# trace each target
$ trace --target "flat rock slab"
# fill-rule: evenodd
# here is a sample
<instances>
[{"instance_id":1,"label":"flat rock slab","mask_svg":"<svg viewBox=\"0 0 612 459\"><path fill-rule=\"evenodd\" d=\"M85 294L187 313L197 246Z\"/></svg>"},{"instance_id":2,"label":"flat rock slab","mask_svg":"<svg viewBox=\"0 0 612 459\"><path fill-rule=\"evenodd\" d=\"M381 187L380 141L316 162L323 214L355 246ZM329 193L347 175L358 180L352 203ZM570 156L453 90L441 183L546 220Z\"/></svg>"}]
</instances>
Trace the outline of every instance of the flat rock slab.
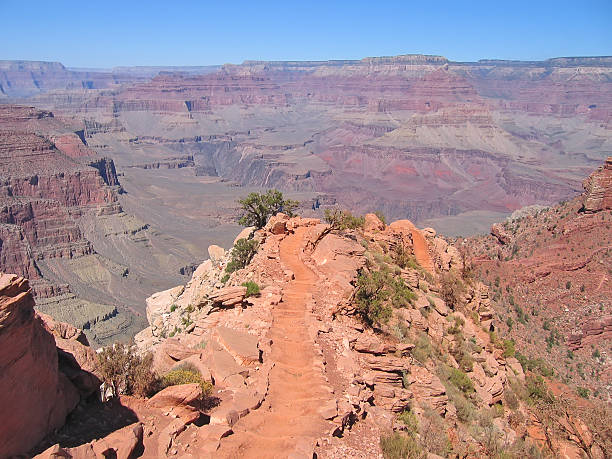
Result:
<instances>
[{"instance_id":1,"label":"flat rock slab","mask_svg":"<svg viewBox=\"0 0 612 459\"><path fill-rule=\"evenodd\" d=\"M214 336L222 347L228 352L242 365L247 366L251 366L259 363L258 337L254 335L244 332L222 326L215 327Z\"/></svg>"}]
</instances>

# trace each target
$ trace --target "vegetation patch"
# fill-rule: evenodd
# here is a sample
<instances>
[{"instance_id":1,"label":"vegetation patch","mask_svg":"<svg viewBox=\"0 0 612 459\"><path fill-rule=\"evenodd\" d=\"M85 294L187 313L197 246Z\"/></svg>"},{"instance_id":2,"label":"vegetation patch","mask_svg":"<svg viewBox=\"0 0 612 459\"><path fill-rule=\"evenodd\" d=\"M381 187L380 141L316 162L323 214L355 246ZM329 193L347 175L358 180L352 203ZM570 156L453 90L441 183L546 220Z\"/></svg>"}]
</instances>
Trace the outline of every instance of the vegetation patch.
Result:
<instances>
[{"instance_id":1,"label":"vegetation patch","mask_svg":"<svg viewBox=\"0 0 612 459\"><path fill-rule=\"evenodd\" d=\"M256 283L252 281L247 281L241 285L247 288L247 289L245 297L258 296L260 293L260 286Z\"/></svg>"},{"instance_id":2,"label":"vegetation patch","mask_svg":"<svg viewBox=\"0 0 612 459\"><path fill-rule=\"evenodd\" d=\"M163 375L160 382L160 388L162 389L170 386L197 383L201 387L203 396L209 395L212 390L212 383L203 379L200 373L193 365L187 364L183 364L177 368Z\"/></svg>"},{"instance_id":3,"label":"vegetation patch","mask_svg":"<svg viewBox=\"0 0 612 459\"><path fill-rule=\"evenodd\" d=\"M300 203L296 201L285 199L282 193L275 188L264 193L251 193L245 198L238 201L242 210L242 215L239 220L239 223L244 226L254 226L259 229L263 228L266 224L271 216L281 212L291 216Z\"/></svg>"},{"instance_id":4,"label":"vegetation patch","mask_svg":"<svg viewBox=\"0 0 612 459\"><path fill-rule=\"evenodd\" d=\"M228 263L225 270L228 274L246 267L250 262L257 251L258 247L258 242L253 239L246 239L242 238L237 241L232 250L231 255L231 259Z\"/></svg>"}]
</instances>

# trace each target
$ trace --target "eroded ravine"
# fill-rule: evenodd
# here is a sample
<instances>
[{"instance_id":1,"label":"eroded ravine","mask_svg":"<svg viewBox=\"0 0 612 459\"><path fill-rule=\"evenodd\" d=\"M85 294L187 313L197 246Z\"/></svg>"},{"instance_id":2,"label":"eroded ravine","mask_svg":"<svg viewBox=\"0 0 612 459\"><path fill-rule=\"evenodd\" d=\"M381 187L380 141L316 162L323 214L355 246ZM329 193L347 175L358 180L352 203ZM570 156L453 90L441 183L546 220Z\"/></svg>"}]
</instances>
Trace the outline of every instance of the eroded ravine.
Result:
<instances>
[{"instance_id":1,"label":"eroded ravine","mask_svg":"<svg viewBox=\"0 0 612 459\"><path fill-rule=\"evenodd\" d=\"M269 334L272 344L269 358L274 364L269 377L269 391L261 407L240 420L233 428L234 434L224 439L218 452L218 457L258 457L275 458L312 456L312 448L317 439L323 435L328 425L319 411L332 398L322 373L322 365L315 346L314 339L309 332L309 306L318 278L299 258L304 246L304 228L298 228L295 233L286 237L280 244L280 258L285 267L294 272L294 278L284 290L282 301L272 310L273 322Z\"/></svg>"}]
</instances>

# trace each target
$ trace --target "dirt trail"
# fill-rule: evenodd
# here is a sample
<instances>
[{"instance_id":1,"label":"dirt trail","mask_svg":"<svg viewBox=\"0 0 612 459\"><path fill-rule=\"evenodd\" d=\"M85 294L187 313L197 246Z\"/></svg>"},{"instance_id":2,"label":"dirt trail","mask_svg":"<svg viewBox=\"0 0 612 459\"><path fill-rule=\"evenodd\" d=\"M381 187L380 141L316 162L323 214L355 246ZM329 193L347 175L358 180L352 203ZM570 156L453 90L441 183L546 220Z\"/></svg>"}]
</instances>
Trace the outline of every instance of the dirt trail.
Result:
<instances>
[{"instance_id":1,"label":"dirt trail","mask_svg":"<svg viewBox=\"0 0 612 459\"><path fill-rule=\"evenodd\" d=\"M304 245L304 228L298 228L295 234L287 236L280 244L280 258L282 263L294 273L295 277L284 290L283 299L273 310L273 322L268 337L273 341L270 358L275 365L270 374L268 395L261 407L240 420L233 428L234 433L222 441L216 457L255 457L278 458L311 456L314 443L329 426L318 411L331 399L321 369L316 367L317 355L313 340L308 331L308 306L318 278L299 258Z\"/></svg>"},{"instance_id":2,"label":"dirt trail","mask_svg":"<svg viewBox=\"0 0 612 459\"><path fill-rule=\"evenodd\" d=\"M429 253L427 241L420 231L416 227L410 231L411 233L413 241L413 246L416 260L422 267L431 273L435 272L434 271L434 265Z\"/></svg>"}]
</instances>

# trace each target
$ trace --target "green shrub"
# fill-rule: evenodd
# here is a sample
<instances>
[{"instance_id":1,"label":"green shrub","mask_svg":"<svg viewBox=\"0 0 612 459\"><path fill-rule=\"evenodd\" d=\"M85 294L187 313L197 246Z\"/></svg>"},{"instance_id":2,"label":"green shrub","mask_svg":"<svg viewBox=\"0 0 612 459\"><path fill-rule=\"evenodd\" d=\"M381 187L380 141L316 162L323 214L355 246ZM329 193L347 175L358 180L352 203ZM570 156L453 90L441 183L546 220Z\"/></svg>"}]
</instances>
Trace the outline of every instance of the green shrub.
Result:
<instances>
[{"instance_id":1,"label":"green shrub","mask_svg":"<svg viewBox=\"0 0 612 459\"><path fill-rule=\"evenodd\" d=\"M427 456L414 436L407 435L403 435L397 432L386 435L382 435L380 438L380 446L385 459L423 459Z\"/></svg>"},{"instance_id":2,"label":"green shrub","mask_svg":"<svg viewBox=\"0 0 612 459\"><path fill-rule=\"evenodd\" d=\"M417 298L417 296L405 283L401 278L396 279L390 279L389 281L391 285L392 291L391 298L393 306L399 308L406 308L414 304Z\"/></svg>"},{"instance_id":3,"label":"green shrub","mask_svg":"<svg viewBox=\"0 0 612 459\"><path fill-rule=\"evenodd\" d=\"M393 260L396 264L402 268L418 269L418 270L422 269L409 249L404 243L400 243L393 246L392 256Z\"/></svg>"},{"instance_id":4,"label":"green shrub","mask_svg":"<svg viewBox=\"0 0 612 459\"><path fill-rule=\"evenodd\" d=\"M357 283L357 288L355 296L357 303L357 311L369 325L379 324L388 322L392 314L392 308L385 303L389 299L390 295L387 283L387 276L382 272L376 271L369 274L362 273L358 276Z\"/></svg>"},{"instance_id":5,"label":"green shrub","mask_svg":"<svg viewBox=\"0 0 612 459\"><path fill-rule=\"evenodd\" d=\"M176 304L172 304L170 308L170 312L174 312L177 308L177 305Z\"/></svg>"},{"instance_id":6,"label":"green shrub","mask_svg":"<svg viewBox=\"0 0 612 459\"><path fill-rule=\"evenodd\" d=\"M412 357L424 365L433 355L433 350L430 339L428 335L423 333L418 338L416 342L414 347L411 352Z\"/></svg>"},{"instance_id":7,"label":"green shrub","mask_svg":"<svg viewBox=\"0 0 612 459\"><path fill-rule=\"evenodd\" d=\"M260 293L260 288L258 284L252 281L247 281L241 285L247 288L246 297L254 296L258 296Z\"/></svg>"},{"instance_id":8,"label":"green shrub","mask_svg":"<svg viewBox=\"0 0 612 459\"><path fill-rule=\"evenodd\" d=\"M468 394L474 392L474 387L473 383L470 379L464 372L459 369L455 368L450 368L449 381L456 387L464 393Z\"/></svg>"},{"instance_id":9,"label":"green shrub","mask_svg":"<svg viewBox=\"0 0 612 459\"><path fill-rule=\"evenodd\" d=\"M461 308L464 300L463 297L465 290L465 285L461 279L453 272L445 273L441 278L440 295L445 302L447 306L454 310Z\"/></svg>"},{"instance_id":10,"label":"green shrub","mask_svg":"<svg viewBox=\"0 0 612 459\"><path fill-rule=\"evenodd\" d=\"M542 376L536 375L528 375L526 379L526 386L528 399L533 403L540 401L544 401L551 400L552 398L547 389L546 384Z\"/></svg>"},{"instance_id":11,"label":"green shrub","mask_svg":"<svg viewBox=\"0 0 612 459\"><path fill-rule=\"evenodd\" d=\"M176 385L195 383L199 384L202 389L203 396L209 395L212 390L212 383L209 382L202 379L200 372L192 365L188 364L183 364L177 368L163 375L161 379L161 387L163 388Z\"/></svg>"},{"instance_id":12,"label":"green shrub","mask_svg":"<svg viewBox=\"0 0 612 459\"><path fill-rule=\"evenodd\" d=\"M230 278L230 273L227 273L227 272L220 278L221 283L225 284Z\"/></svg>"},{"instance_id":13,"label":"green shrub","mask_svg":"<svg viewBox=\"0 0 612 459\"><path fill-rule=\"evenodd\" d=\"M504 340L503 343L503 349L504 349L503 353L503 357L507 358L516 356L515 355L515 344L513 340Z\"/></svg>"},{"instance_id":14,"label":"green shrub","mask_svg":"<svg viewBox=\"0 0 612 459\"><path fill-rule=\"evenodd\" d=\"M414 413L410 410L403 410L398 416L398 420L404 424L407 428L408 432L413 433L418 432L418 421Z\"/></svg>"},{"instance_id":15,"label":"green shrub","mask_svg":"<svg viewBox=\"0 0 612 459\"><path fill-rule=\"evenodd\" d=\"M251 193L245 198L238 201L241 207L242 213L239 223L244 226L254 226L257 228L263 228L270 217L280 212L292 216L299 203L296 201L284 199L283 195L279 190L269 190L265 193Z\"/></svg>"},{"instance_id":16,"label":"green shrub","mask_svg":"<svg viewBox=\"0 0 612 459\"><path fill-rule=\"evenodd\" d=\"M578 395L583 398L588 399L590 395L590 390L587 388L582 387L578 387L577 390Z\"/></svg>"},{"instance_id":17,"label":"green shrub","mask_svg":"<svg viewBox=\"0 0 612 459\"><path fill-rule=\"evenodd\" d=\"M329 224L332 230L337 230L358 229L363 228L365 221L365 217L361 216L355 216L350 212L346 210L334 209L333 210L325 209L324 216L325 221Z\"/></svg>"},{"instance_id":18,"label":"green shrub","mask_svg":"<svg viewBox=\"0 0 612 459\"><path fill-rule=\"evenodd\" d=\"M237 241L231 252L231 260L227 265L225 270L228 274L246 267L250 262L257 251L258 246L258 242L252 239L248 240L243 238Z\"/></svg>"}]
</instances>

